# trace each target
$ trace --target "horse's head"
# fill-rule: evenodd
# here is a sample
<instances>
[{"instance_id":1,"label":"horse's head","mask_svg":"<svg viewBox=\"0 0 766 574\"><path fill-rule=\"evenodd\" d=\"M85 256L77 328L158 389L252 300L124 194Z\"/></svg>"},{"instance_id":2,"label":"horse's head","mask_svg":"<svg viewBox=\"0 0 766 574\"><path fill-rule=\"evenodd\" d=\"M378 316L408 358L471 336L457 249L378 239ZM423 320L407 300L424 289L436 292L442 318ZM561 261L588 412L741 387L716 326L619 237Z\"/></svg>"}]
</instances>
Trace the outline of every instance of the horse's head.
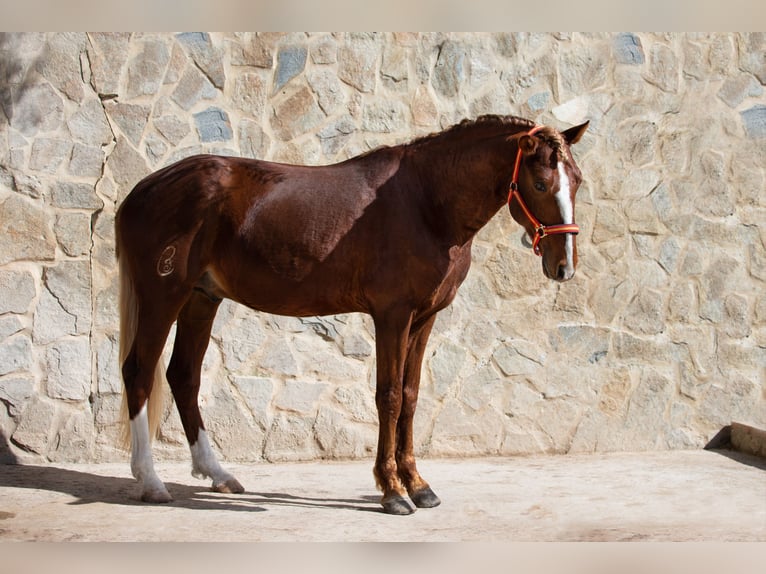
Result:
<instances>
[{"instance_id":1,"label":"horse's head","mask_svg":"<svg viewBox=\"0 0 766 574\"><path fill-rule=\"evenodd\" d=\"M581 138L588 126L588 122L561 132L549 127L537 127L517 137L518 150L509 199L509 207L512 217L526 229L535 253L542 257L543 272L549 278L559 281L566 281L574 276L577 263L576 234L579 230L575 222L575 196L582 179L581 173L572 156L569 147Z\"/></svg>"}]
</instances>

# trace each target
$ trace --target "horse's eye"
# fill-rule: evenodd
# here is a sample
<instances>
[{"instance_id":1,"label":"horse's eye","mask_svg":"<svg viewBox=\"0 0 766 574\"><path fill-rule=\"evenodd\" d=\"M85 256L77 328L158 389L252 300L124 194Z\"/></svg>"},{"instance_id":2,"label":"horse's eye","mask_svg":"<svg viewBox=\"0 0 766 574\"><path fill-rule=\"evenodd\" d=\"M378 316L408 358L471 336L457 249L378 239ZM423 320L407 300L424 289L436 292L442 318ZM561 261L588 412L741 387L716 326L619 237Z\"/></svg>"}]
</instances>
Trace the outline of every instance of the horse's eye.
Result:
<instances>
[{"instance_id":1,"label":"horse's eye","mask_svg":"<svg viewBox=\"0 0 766 574\"><path fill-rule=\"evenodd\" d=\"M534 188L539 192L544 192L546 191L546 187L544 183L540 181L538 181L534 183Z\"/></svg>"}]
</instances>

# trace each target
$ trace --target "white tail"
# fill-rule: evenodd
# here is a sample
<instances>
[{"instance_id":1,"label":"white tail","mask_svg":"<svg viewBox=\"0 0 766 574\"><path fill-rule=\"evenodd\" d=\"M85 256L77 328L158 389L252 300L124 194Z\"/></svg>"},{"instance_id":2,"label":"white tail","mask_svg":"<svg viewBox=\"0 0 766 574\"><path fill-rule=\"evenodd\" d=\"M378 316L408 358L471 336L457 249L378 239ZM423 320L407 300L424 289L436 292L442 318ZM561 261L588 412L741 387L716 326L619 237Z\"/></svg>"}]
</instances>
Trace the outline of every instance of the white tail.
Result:
<instances>
[{"instance_id":1,"label":"white tail","mask_svg":"<svg viewBox=\"0 0 766 574\"><path fill-rule=\"evenodd\" d=\"M120 290L119 295L120 317L119 368L122 377L122 367L131 349L136 335L138 314L138 304L130 271L125 257L119 259L119 247L118 250ZM160 357L155 368L154 379L147 406L150 439L156 438L165 407L168 388L163 361ZM131 445L131 438L126 390L123 389L120 417L121 432L118 446L124 450L129 450Z\"/></svg>"}]
</instances>

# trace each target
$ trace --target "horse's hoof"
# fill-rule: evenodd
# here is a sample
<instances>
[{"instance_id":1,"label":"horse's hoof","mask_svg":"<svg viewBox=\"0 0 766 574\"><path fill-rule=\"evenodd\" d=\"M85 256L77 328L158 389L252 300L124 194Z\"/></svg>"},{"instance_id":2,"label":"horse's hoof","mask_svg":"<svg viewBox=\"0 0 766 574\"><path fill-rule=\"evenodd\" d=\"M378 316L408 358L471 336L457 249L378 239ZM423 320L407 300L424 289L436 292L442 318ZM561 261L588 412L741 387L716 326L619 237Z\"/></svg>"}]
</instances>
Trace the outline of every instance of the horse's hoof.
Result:
<instances>
[{"instance_id":1,"label":"horse's hoof","mask_svg":"<svg viewBox=\"0 0 766 574\"><path fill-rule=\"evenodd\" d=\"M418 508L432 508L440 505L441 501L438 496L434 493L430 487L427 487L419 491L410 494L410 498Z\"/></svg>"},{"instance_id":2,"label":"horse's hoof","mask_svg":"<svg viewBox=\"0 0 766 574\"><path fill-rule=\"evenodd\" d=\"M381 503L385 513L393 515L408 515L414 513L415 509L406 498L399 496L398 496L382 500Z\"/></svg>"},{"instance_id":3,"label":"horse's hoof","mask_svg":"<svg viewBox=\"0 0 766 574\"><path fill-rule=\"evenodd\" d=\"M172 501L173 499L167 490L163 489L154 489L152 490L144 491L141 496L141 501L148 503L167 503Z\"/></svg>"},{"instance_id":4,"label":"horse's hoof","mask_svg":"<svg viewBox=\"0 0 766 574\"><path fill-rule=\"evenodd\" d=\"M217 483L213 483L212 490L219 493L234 494L241 494L245 492L244 487L233 477L223 482Z\"/></svg>"}]
</instances>

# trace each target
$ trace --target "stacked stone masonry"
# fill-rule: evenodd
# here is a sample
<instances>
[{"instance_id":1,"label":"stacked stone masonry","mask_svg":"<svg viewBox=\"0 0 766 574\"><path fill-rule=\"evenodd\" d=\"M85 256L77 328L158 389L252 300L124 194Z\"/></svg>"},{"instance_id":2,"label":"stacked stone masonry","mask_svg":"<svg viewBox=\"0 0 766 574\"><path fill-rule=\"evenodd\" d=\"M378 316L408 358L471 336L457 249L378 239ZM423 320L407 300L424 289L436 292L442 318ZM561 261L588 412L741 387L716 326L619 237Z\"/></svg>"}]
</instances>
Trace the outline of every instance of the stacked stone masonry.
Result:
<instances>
[{"instance_id":1,"label":"stacked stone masonry","mask_svg":"<svg viewBox=\"0 0 766 574\"><path fill-rule=\"evenodd\" d=\"M590 131L573 150L586 179L577 197L580 267L573 281L559 285L544 279L539 261L521 242L521 229L503 209L476 238L473 267L455 302L440 315L425 358L416 427L416 451L425 456L700 448L731 421L766 427L766 34L276 33L255 34L26 33L0 35L0 460L103 461L126 459L117 446L120 393L114 218L116 208L140 177L183 157L208 152L314 165L333 163L382 145L397 144L485 113L518 115L563 128L590 119ZM354 314L303 319L265 315L226 301L221 307L204 364L201 404L210 434L224 459L242 461L362 457L373 455L378 435L374 399L374 334L370 318ZM176 409L169 404L156 452L165 459L188 456Z\"/></svg>"}]
</instances>

